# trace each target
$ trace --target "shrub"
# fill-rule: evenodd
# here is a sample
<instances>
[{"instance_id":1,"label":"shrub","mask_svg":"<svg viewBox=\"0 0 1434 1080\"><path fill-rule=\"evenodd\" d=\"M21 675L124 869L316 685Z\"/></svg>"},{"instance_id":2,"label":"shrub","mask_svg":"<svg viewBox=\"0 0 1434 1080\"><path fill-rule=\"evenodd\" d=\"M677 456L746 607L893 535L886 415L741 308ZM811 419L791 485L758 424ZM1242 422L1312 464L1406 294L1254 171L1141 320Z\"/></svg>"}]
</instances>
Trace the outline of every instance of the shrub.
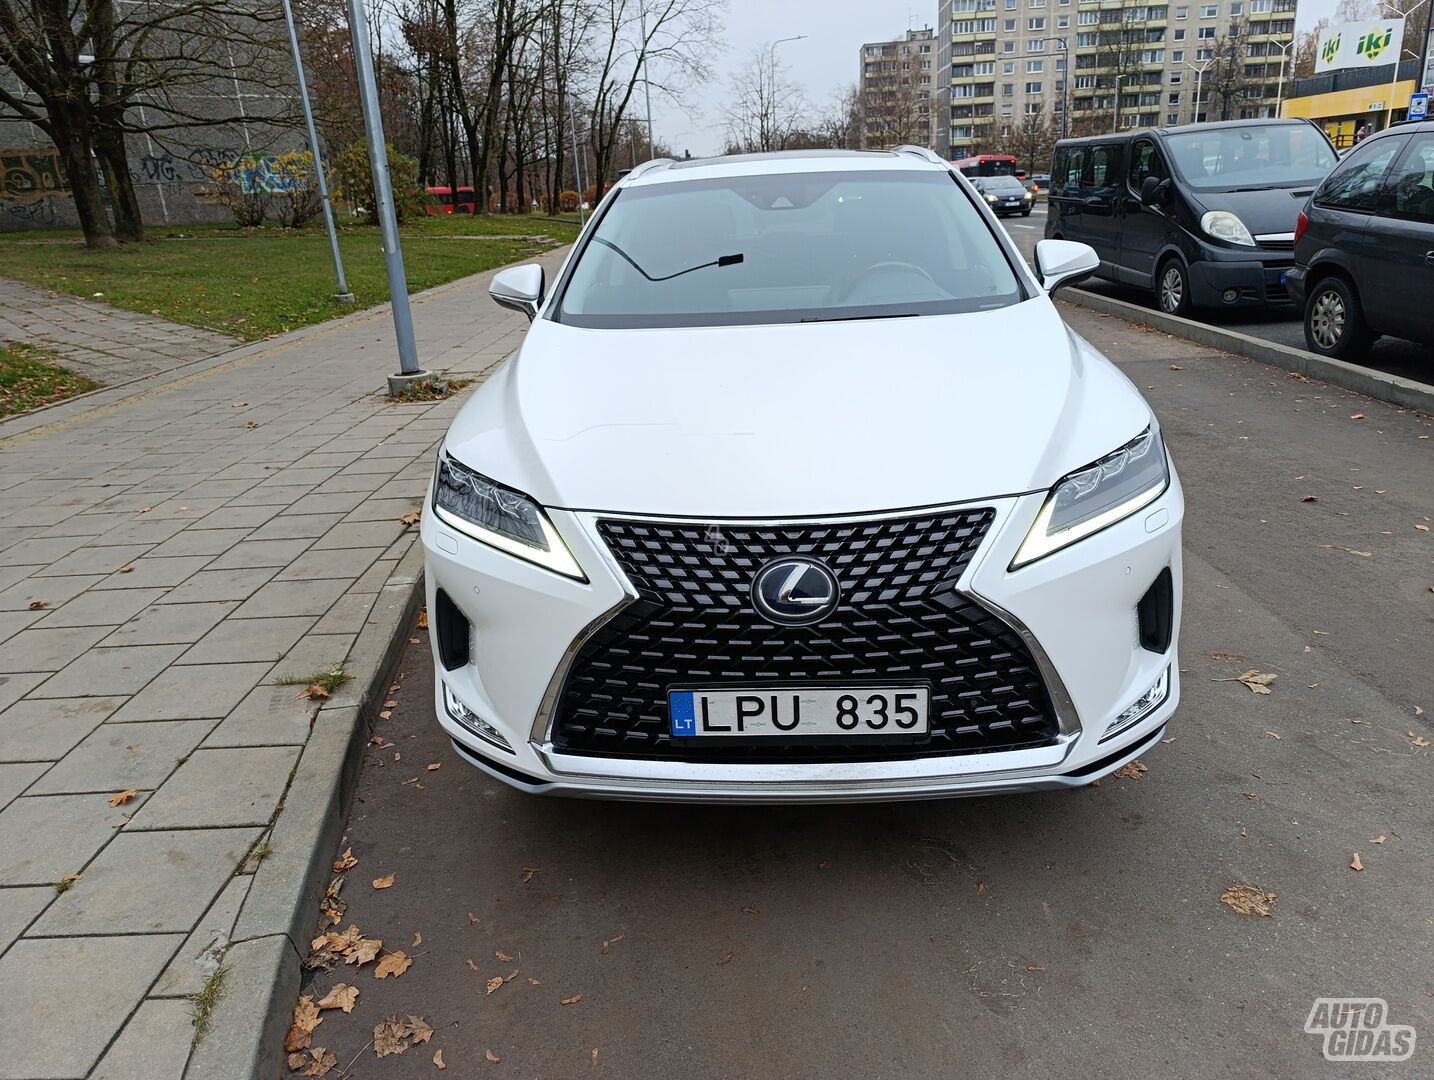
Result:
<instances>
[{"instance_id":1,"label":"shrub","mask_svg":"<svg viewBox=\"0 0 1434 1080\"><path fill-rule=\"evenodd\" d=\"M366 141L360 138L343 149L334 159L333 174L335 193L355 212L361 212L368 224L378 224L378 214ZM420 216L423 212L425 193L417 181L418 170L416 161L396 151L391 144L387 144L387 156L396 214L400 223L409 218Z\"/></svg>"},{"instance_id":2,"label":"shrub","mask_svg":"<svg viewBox=\"0 0 1434 1080\"><path fill-rule=\"evenodd\" d=\"M579 206L579 194L574 190L562 190L559 195L559 210L563 212L574 212L578 210Z\"/></svg>"},{"instance_id":3,"label":"shrub","mask_svg":"<svg viewBox=\"0 0 1434 1080\"><path fill-rule=\"evenodd\" d=\"M516 192L510 190L503 199L503 212L511 214L519 212L519 206ZM499 209L499 194L495 192L489 196L488 209L490 213L497 213Z\"/></svg>"},{"instance_id":4,"label":"shrub","mask_svg":"<svg viewBox=\"0 0 1434 1080\"><path fill-rule=\"evenodd\" d=\"M203 197L226 207L232 213L237 224L243 227L255 227L262 224L273 198L271 186L259 181L258 176L263 159L258 157L243 157L212 167L209 171L212 186L201 193Z\"/></svg>"},{"instance_id":5,"label":"shrub","mask_svg":"<svg viewBox=\"0 0 1434 1080\"><path fill-rule=\"evenodd\" d=\"M271 167L276 182L273 201L277 218L284 227L296 228L317 216L323 209L311 152L305 151L291 151L276 156Z\"/></svg>"}]
</instances>

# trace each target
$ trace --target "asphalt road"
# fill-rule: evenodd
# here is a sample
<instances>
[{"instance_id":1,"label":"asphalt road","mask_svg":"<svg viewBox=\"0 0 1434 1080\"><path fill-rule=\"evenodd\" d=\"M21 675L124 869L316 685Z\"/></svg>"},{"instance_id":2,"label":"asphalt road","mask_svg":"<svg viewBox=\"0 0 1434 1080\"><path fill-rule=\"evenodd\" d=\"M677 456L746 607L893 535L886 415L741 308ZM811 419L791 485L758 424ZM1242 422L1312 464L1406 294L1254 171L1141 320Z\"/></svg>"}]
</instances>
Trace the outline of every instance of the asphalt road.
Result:
<instances>
[{"instance_id":1,"label":"asphalt road","mask_svg":"<svg viewBox=\"0 0 1434 1080\"><path fill-rule=\"evenodd\" d=\"M1200 310L1194 317L1208 324L1299 349L1306 348L1301 315L1292 305L1264 309L1224 312L1217 310ZM1360 364L1392 374L1424 382L1434 382L1434 349L1412 342L1386 337L1378 340L1367 355L1359 360ZM1045 235L1046 207L1040 204L1029 218L1011 217L1003 221L1028 261L1033 261L1034 244ZM1081 288L1154 309L1154 300L1150 291L1092 278Z\"/></svg>"},{"instance_id":2,"label":"asphalt road","mask_svg":"<svg viewBox=\"0 0 1434 1080\"><path fill-rule=\"evenodd\" d=\"M320 997L341 980L361 989L353 1014L327 1011L313 1038L356 1077L433 1077L436 1049L453 1076L658 1078L857 1077L994 1075L1404 1077L1434 1074L1434 783L1433 739L1434 535L1414 528L1434 518L1434 420L1076 309L1069 321L1116 360L1154 403L1188 490L1182 708L1142 775L1068 793L890 805L736 808L578 802L522 796L465 765L431 719L432 667L422 629L402 661L391 717L378 721L344 842L359 860L343 890L349 922L414 958L404 975L377 980L373 965L310 975L308 991ZM1416 1025L1420 1048L1408 1064L1328 1064L1303 1025L1316 996L1384 996L1392 1022ZM412 1013L437 1029L429 1042L378 1060L369 1044L375 1024ZM1236 883L1277 894L1271 916L1240 916L1219 900ZM1257 696L1233 678L1250 667L1279 675L1269 696ZM486 980L513 977L489 995Z\"/></svg>"}]
</instances>

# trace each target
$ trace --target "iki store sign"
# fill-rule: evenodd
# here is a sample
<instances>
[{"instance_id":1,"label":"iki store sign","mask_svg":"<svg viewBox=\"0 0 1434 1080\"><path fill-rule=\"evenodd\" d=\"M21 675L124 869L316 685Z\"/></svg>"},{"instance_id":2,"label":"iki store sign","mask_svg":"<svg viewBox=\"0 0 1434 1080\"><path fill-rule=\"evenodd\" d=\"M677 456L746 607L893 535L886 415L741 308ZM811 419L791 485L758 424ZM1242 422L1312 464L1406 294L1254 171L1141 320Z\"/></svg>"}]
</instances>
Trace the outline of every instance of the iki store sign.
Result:
<instances>
[{"instance_id":1,"label":"iki store sign","mask_svg":"<svg viewBox=\"0 0 1434 1080\"><path fill-rule=\"evenodd\" d=\"M1401 51L1404 29L1404 19L1381 20L1332 25L1322 31L1318 43L1315 69L1316 73L1351 68L1367 68L1390 64L1397 60Z\"/></svg>"}]
</instances>

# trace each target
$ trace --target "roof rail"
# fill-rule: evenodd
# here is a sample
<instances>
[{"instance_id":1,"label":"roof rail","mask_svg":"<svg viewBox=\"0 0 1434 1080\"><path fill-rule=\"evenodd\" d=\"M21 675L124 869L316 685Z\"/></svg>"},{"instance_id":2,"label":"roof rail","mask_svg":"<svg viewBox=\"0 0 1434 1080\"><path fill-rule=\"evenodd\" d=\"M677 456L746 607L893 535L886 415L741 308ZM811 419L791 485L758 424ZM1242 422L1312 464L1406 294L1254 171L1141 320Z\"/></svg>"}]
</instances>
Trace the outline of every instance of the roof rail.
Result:
<instances>
[{"instance_id":1,"label":"roof rail","mask_svg":"<svg viewBox=\"0 0 1434 1080\"><path fill-rule=\"evenodd\" d=\"M905 144L893 148L891 152L918 157L937 164L945 165L946 161L929 148L912 144Z\"/></svg>"},{"instance_id":2,"label":"roof rail","mask_svg":"<svg viewBox=\"0 0 1434 1080\"><path fill-rule=\"evenodd\" d=\"M650 159L639 164L627 172L625 179L631 179L642 175L658 167L669 166L674 163L674 159L665 157Z\"/></svg>"}]
</instances>

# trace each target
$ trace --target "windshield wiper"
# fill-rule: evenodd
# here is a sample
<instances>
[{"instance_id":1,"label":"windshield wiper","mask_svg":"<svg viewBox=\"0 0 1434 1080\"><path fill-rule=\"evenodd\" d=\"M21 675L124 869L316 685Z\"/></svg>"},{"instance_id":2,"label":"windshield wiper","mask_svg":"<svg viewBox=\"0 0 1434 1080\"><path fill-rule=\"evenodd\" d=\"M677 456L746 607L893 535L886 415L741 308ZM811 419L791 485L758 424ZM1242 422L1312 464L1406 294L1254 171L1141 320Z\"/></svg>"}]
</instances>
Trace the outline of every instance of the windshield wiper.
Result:
<instances>
[{"instance_id":1,"label":"windshield wiper","mask_svg":"<svg viewBox=\"0 0 1434 1080\"><path fill-rule=\"evenodd\" d=\"M861 321L913 317L920 317L920 312L896 312L896 313L822 317L804 317L797 321L804 323L813 323L851 321Z\"/></svg>"},{"instance_id":2,"label":"windshield wiper","mask_svg":"<svg viewBox=\"0 0 1434 1080\"><path fill-rule=\"evenodd\" d=\"M618 246L601 237L594 237L593 242L611 249L627 262L641 275L650 282L661 282L670 280L701 269L712 267L722 267L740 264L744 261L744 255L740 253L721 256L715 260L693 266L665 276L652 276L645 270L627 253Z\"/></svg>"}]
</instances>

